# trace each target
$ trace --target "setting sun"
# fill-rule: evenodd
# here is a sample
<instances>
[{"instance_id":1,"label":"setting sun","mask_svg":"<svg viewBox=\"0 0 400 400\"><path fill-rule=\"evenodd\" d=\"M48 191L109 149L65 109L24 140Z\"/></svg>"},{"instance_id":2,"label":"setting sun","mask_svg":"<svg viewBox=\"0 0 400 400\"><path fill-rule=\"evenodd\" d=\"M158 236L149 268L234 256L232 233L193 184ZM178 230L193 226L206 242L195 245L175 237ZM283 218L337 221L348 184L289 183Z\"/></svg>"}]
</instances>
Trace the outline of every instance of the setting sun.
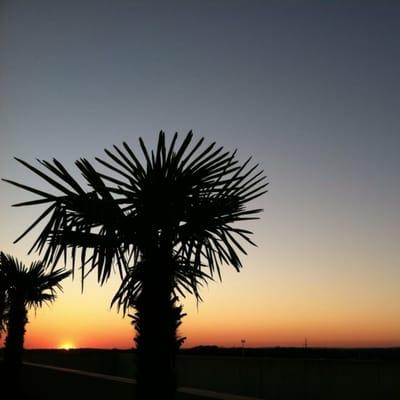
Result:
<instances>
[{"instance_id":1,"label":"setting sun","mask_svg":"<svg viewBox=\"0 0 400 400\"><path fill-rule=\"evenodd\" d=\"M67 350L74 349L75 347L75 345L73 343L69 342L66 342L62 343L59 347L59 349Z\"/></svg>"}]
</instances>

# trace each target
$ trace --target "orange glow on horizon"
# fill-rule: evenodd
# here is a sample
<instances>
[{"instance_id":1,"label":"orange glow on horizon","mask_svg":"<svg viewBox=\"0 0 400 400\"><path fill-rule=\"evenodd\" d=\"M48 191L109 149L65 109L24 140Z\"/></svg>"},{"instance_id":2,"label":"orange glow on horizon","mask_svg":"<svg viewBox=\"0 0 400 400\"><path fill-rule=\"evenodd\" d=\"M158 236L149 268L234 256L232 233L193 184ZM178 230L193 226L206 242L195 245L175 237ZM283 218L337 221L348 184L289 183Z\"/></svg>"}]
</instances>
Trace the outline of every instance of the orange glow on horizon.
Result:
<instances>
[{"instance_id":1,"label":"orange glow on horizon","mask_svg":"<svg viewBox=\"0 0 400 400\"><path fill-rule=\"evenodd\" d=\"M71 349L75 349L76 347L72 342L68 341L69 342L63 342L59 347L59 349L65 350L67 351Z\"/></svg>"},{"instance_id":2,"label":"orange glow on horizon","mask_svg":"<svg viewBox=\"0 0 400 400\"><path fill-rule=\"evenodd\" d=\"M386 289L385 296L393 301L383 301L379 293L366 293L365 287L349 285L347 281L335 280L335 276L330 277L333 288L331 292L321 288L310 278L304 294L298 281L287 278L284 286L277 287L278 280L270 278L270 282L257 291L250 267L239 274L226 269L223 285L212 283L202 293L205 302L198 304L192 299L185 299L184 312L188 314L182 320L178 335L187 337L183 347L189 348L201 345L216 345L222 347L241 347L241 338L246 340L245 347L302 347L307 337L308 347L400 347L400 322L396 300L398 293L397 283ZM135 347L135 332L130 319L110 307L110 302L119 284L119 279L110 280L110 285L99 287L95 278L90 277L82 294L79 282L68 280L63 284L64 291L51 306L29 312L29 322L26 327L25 349L62 349L82 348L129 349ZM0 340L0 347L4 342L5 334ZM251 295L243 295L251 290Z\"/></svg>"}]
</instances>

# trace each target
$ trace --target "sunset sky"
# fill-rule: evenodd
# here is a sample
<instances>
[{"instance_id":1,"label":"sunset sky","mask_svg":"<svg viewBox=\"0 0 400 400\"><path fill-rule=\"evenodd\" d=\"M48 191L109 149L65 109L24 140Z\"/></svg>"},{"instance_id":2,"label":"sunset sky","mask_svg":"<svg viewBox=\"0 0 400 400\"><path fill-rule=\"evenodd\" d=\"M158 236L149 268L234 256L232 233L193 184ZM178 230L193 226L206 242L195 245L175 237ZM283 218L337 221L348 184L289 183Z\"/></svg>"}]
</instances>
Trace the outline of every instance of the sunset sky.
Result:
<instances>
[{"instance_id":1,"label":"sunset sky","mask_svg":"<svg viewBox=\"0 0 400 400\"><path fill-rule=\"evenodd\" d=\"M176 130L183 135L192 129L196 136L237 151L241 160L251 156L264 167L271 190L253 205L265 208L260 220L250 224L258 248L249 248L240 273L227 266L223 270L223 282L212 282L200 292L205 301L197 306L193 299L183 300L188 316L183 319L182 333L188 337L186 346L205 344L239 346L244 338L247 346L301 346L307 336L309 346L400 346L400 23L400 2L379 0L312 1L220 0L154 2L134 0L37 1L3 0L0 4L0 177L49 188L13 159L14 155L28 161L56 158L77 175L74 160L102 155L104 149L126 141L137 151L139 135L151 146L162 129L171 137ZM119 348L133 347L134 330L127 319L109 307L120 280L116 275L101 289L92 276L81 293L79 276L64 282L64 292L53 305L31 313L26 338L26 348L48 348L61 346ZM0 186L0 249L29 263L40 256L26 256L38 230L16 245L11 244L40 212L40 208L10 208L11 204L33 197L1 181Z\"/></svg>"}]
</instances>

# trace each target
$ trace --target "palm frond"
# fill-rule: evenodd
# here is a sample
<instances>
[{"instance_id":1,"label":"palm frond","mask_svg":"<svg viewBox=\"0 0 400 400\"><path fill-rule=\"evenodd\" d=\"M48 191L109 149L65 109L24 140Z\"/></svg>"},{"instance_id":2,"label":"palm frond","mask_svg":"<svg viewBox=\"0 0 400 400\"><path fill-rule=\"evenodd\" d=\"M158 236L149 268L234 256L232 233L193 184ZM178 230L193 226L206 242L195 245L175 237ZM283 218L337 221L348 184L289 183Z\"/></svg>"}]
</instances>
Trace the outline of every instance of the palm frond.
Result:
<instances>
[{"instance_id":1,"label":"palm frond","mask_svg":"<svg viewBox=\"0 0 400 400\"><path fill-rule=\"evenodd\" d=\"M36 261L31 263L29 267L10 255L0 252L0 268L1 286L5 293L4 308L9 303L14 301L15 296L22 297L26 306L35 308L40 307L45 303L51 302L55 300L57 290L62 291L61 282L72 273L63 269L58 269L51 271L46 271L46 265L44 261Z\"/></svg>"},{"instance_id":2,"label":"palm frond","mask_svg":"<svg viewBox=\"0 0 400 400\"><path fill-rule=\"evenodd\" d=\"M175 289L180 296L189 291L198 297L197 287L204 281L214 276L221 277L222 264L228 264L239 270L242 266L240 256L246 254L245 244L255 245L250 231L238 227L237 223L258 218L262 209L249 207L250 202L265 193L267 189L264 173L258 164L252 165L251 157L241 164L235 151L231 152L216 146L215 141L205 146L203 137L194 142L191 130L179 144L176 133L168 145L164 132L160 132L155 149L151 151L140 137L138 146L143 156L137 156L127 143L105 150L106 159L95 157L103 171L99 171L86 159L76 160L76 166L86 182L87 188L81 186L59 161L39 161L42 170L18 159L20 163L44 180L56 193L51 193L12 181L6 181L36 195L37 199L22 202L16 205L38 205L47 204L47 208L16 240L23 238L42 222L47 221L31 249L41 253L45 264L55 266L61 258L71 254L73 270L76 264L82 268L82 282L90 271L96 271L99 282L104 284L116 266L123 280L121 287L113 301L116 305L129 292L133 299L140 293L143 277L141 271L146 261L146 255L158 250L161 243L168 243L174 255L176 264L174 269Z\"/></svg>"}]
</instances>

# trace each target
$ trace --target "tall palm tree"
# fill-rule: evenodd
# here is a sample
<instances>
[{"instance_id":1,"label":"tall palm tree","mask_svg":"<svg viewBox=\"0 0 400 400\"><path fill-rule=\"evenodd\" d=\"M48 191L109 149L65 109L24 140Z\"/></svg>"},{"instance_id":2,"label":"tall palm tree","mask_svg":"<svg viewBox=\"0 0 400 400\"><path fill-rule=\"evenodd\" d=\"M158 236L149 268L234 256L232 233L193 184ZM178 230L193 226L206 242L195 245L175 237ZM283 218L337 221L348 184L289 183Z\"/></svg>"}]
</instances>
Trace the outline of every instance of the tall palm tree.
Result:
<instances>
[{"instance_id":1,"label":"tall palm tree","mask_svg":"<svg viewBox=\"0 0 400 400\"><path fill-rule=\"evenodd\" d=\"M76 165L90 188L84 189L58 160L38 162L46 169L39 169L22 160L16 159L60 192L55 194L12 181L5 180L40 197L14 206L47 204L47 208L17 240L18 241L45 218L47 223L30 250L44 252L45 263L53 264L70 251L73 270L78 259L82 270L82 282L89 271L96 270L100 285L108 279L115 266L124 280L112 301L125 311L130 307L136 308L133 320L136 328L137 360L137 393L139 399L156 397L160 387L164 388L164 399L173 399L176 387L175 370L175 353L184 339L176 333L183 315L178 298L188 292L200 299L198 288L204 281L215 276L221 277L220 270L221 264L229 264L239 271L242 266L238 253L246 254L241 242L253 243L250 237L252 233L236 223L256 219L260 209L246 209L247 203L265 192L265 178L258 165L250 166L250 159L241 164L236 158L236 152L223 151L222 147L216 148L214 143L203 147L204 137L192 144L193 135L190 131L179 146L176 133L170 144L166 144L164 132L160 132L155 151L149 151L140 137L139 142L143 155L139 158L125 142L122 148L115 146L113 150L105 150L108 159L96 158L101 169L95 169L87 159L76 160Z\"/></svg>"},{"instance_id":2,"label":"tall palm tree","mask_svg":"<svg viewBox=\"0 0 400 400\"><path fill-rule=\"evenodd\" d=\"M19 374L22 363L22 356L25 331L25 327L28 322L28 310L32 307L36 309L47 303L54 301L56 297L56 289L61 289L60 282L71 273L68 271L64 271L60 269L47 272L43 261L32 262L29 268L13 257L0 252L0 275L2 279L2 286L4 290L3 324L7 333L5 341L4 361L9 377L14 383L19 378Z\"/></svg>"}]
</instances>

